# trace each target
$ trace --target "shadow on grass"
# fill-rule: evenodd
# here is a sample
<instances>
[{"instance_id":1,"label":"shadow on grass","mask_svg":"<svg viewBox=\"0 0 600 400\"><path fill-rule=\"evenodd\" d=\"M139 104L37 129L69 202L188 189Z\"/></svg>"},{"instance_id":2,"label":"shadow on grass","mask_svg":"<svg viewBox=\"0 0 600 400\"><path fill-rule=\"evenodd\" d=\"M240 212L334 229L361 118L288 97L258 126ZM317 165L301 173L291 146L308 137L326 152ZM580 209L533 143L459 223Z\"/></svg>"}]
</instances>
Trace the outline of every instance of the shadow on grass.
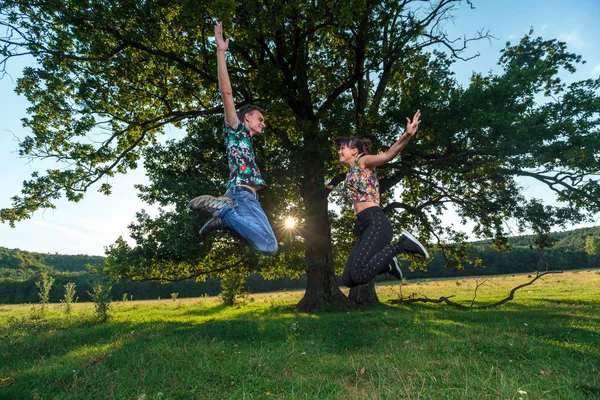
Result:
<instances>
[{"instance_id":1,"label":"shadow on grass","mask_svg":"<svg viewBox=\"0 0 600 400\"><path fill-rule=\"evenodd\" d=\"M579 307L581 306L589 308L592 311L596 311L596 314L600 315L599 301L595 300L570 299L554 299L544 298L542 299L536 299L536 302L542 303L546 304L551 307L554 306L565 306L570 307L574 306Z\"/></svg>"},{"instance_id":2,"label":"shadow on grass","mask_svg":"<svg viewBox=\"0 0 600 400\"><path fill-rule=\"evenodd\" d=\"M466 337L471 337L470 344L462 348L463 352L478 357L485 355L507 356L523 360L531 349L522 345L527 342L530 347L544 348L550 355L553 351L565 351L577 357L591 357L600 360L600 348L594 344L600 339L600 311L595 303L586 301L564 302L549 300L538 306L531 306L515 303L492 309L468 311L448 308L432 304L412 304L403 308L412 310L422 321L424 312L429 316L426 331L430 336L425 340L435 340L442 337L450 346L452 342L464 342ZM496 336L493 340L481 336L481 331L487 331L486 335ZM558 305L569 304L569 307L559 307Z\"/></svg>"},{"instance_id":3,"label":"shadow on grass","mask_svg":"<svg viewBox=\"0 0 600 400\"><path fill-rule=\"evenodd\" d=\"M186 321L163 320L138 322L112 322L96 325L85 319L74 320L67 324L50 321L14 323L10 328L17 331L0 330L0 377L15 377L12 387L0 388L0 397L19 398L18 394L34 389L50 398L62 393L75 393L89 385L102 385L103 381L120 382L119 373L137 376L156 375L153 379L160 380L160 370L168 370L167 376L193 376L200 382L211 382L215 385L226 385L231 374L221 363L238 368L248 368L247 374L258 374L263 354L269 354L270 361L283 371L290 362L301 354L315 352L319 354L316 362L325 363L332 357L354 357L391 352L400 357L408 345L413 352L436 346L431 352L441 358L459 354L463 356L509 358L517 360L534 359L540 354L558 353L567 358L588 357L599 363L598 351L590 344L598 340L598 331L590 328L589 313L580 315L561 307L509 305L497 309L470 311L451 310L430 304L414 304L410 306L390 306L382 304L360 310L306 314L296 312L293 306L250 307L234 310L219 306L172 310L192 320ZM250 368L256 362L256 370Z\"/></svg>"}]
</instances>

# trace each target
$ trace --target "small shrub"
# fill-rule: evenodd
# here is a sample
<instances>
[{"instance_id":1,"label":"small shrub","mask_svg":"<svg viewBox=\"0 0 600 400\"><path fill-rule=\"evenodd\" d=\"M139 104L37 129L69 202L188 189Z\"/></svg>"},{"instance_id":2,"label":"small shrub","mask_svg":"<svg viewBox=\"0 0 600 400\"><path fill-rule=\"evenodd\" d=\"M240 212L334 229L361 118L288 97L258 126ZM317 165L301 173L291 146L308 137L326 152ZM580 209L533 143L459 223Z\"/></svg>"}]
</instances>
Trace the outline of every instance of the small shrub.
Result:
<instances>
[{"instance_id":1,"label":"small shrub","mask_svg":"<svg viewBox=\"0 0 600 400\"><path fill-rule=\"evenodd\" d=\"M218 297L221 299L222 303L228 306L232 306L237 303L235 302L240 300L240 296L242 295L242 291L243 285L245 281L243 274L230 272L221 278L221 292Z\"/></svg>"},{"instance_id":2,"label":"small shrub","mask_svg":"<svg viewBox=\"0 0 600 400\"><path fill-rule=\"evenodd\" d=\"M110 317L110 312L111 300L110 293L113 286L103 283L97 283L92 286L92 291L88 292L92 299L94 303L95 308L95 312L98 319L101 323L107 322Z\"/></svg>"},{"instance_id":3,"label":"small shrub","mask_svg":"<svg viewBox=\"0 0 600 400\"><path fill-rule=\"evenodd\" d=\"M178 293L171 293L171 298L174 302L177 298L178 296Z\"/></svg>"},{"instance_id":4,"label":"small shrub","mask_svg":"<svg viewBox=\"0 0 600 400\"><path fill-rule=\"evenodd\" d=\"M244 306L253 301L250 296L250 292L242 290L238 295L235 300L236 304Z\"/></svg>"},{"instance_id":5,"label":"small shrub","mask_svg":"<svg viewBox=\"0 0 600 400\"><path fill-rule=\"evenodd\" d=\"M42 315L45 311L45 307L49 302L50 295L50 291L54 282L54 278L46 273L45 272L41 274L41 281L36 282L36 286L38 287L38 295L40 299L40 309Z\"/></svg>"},{"instance_id":6,"label":"small shrub","mask_svg":"<svg viewBox=\"0 0 600 400\"><path fill-rule=\"evenodd\" d=\"M38 321L42 319L43 308L41 307L34 306L33 308L32 306L31 312L29 317L31 321Z\"/></svg>"},{"instance_id":7,"label":"small shrub","mask_svg":"<svg viewBox=\"0 0 600 400\"><path fill-rule=\"evenodd\" d=\"M124 293L122 297L122 302L127 302L128 300L128 294L126 293Z\"/></svg>"},{"instance_id":8,"label":"small shrub","mask_svg":"<svg viewBox=\"0 0 600 400\"><path fill-rule=\"evenodd\" d=\"M64 284L65 292L64 297L61 301L64 307L65 312L68 316L71 312L72 303L76 302L79 298L75 298L76 288L75 290L76 284L72 282L70 282L65 285Z\"/></svg>"}]
</instances>

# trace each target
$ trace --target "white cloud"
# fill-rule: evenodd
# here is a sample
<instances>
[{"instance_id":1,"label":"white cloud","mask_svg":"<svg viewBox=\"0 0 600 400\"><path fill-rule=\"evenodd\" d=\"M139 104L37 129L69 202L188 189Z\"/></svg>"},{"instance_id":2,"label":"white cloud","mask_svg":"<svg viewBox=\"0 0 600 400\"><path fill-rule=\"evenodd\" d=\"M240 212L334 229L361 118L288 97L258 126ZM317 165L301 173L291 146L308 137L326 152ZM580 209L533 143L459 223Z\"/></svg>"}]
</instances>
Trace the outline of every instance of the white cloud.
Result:
<instances>
[{"instance_id":1,"label":"white cloud","mask_svg":"<svg viewBox=\"0 0 600 400\"><path fill-rule=\"evenodd\" d=\"M64 238L73 236L74 237L82 234L82 232L74 228L62 225L65 222L52 222L44 220L34 219L27 222L37 229L49 235L60 235Z\"/></svg>"},{"instance_id":2,"label":"white cloud","mask_svg":"<svg viewBox=\"0 0 600 400\"><path fill-rule=\"evenodd\" d=\"M569 33L563 33L558 36L559 40L563 41L570 45L571 45L576 48L580 48L584 47L585 42L580 38L578 33L574 31L573 31Z\"/></svg>"},{"instance_id":3,"label":"white cloud","mask_svg":"<svg viewBox=\"0 0 600 400\"><path fill-rule=\"evenodd\" d=\"M594 67L592 70L592 74L593 76L597 76L600 75L600 64L599 64L595 66Z\"/></svg>"}]
</instances>

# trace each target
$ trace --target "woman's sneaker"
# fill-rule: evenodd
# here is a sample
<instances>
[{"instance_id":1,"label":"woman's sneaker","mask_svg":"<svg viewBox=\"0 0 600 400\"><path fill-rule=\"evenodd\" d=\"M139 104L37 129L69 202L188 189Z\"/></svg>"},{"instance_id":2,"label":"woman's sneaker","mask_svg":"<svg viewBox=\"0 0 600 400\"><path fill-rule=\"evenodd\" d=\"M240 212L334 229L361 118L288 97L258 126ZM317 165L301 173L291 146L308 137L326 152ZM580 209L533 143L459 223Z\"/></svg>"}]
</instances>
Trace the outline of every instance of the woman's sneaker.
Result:
<instances>
[{"instance_id":1,"label":"woman's sneaker","mask_svg":"<svg viewBox=\"0 0 600 400\"><path fill-rule=\"evenodd\" d=\"M418 254L422 256L427 259L429 258L429 254L423 245L412 235L408 231L403 230L401 235L397 243L403 252L414 254Z\"/></svg>"},{"instance_id":2,"label":"woman's sneaker","mask_svg":"<svg viewBox=\"0 0 600 400\"><path fill-rule=\"evenodd\" d=\"M211 213L211 215L215 215L217 213L226 206L233 206L233 201L229 197L223 196L217 197L209 195L202 195L193 199L188 203L188 207L193 210L202 210Z\"/></svg>"},{"instance_id":3,"label":"woman's sneaker","mask_svg":"<svg viewBox=\"0 0 600 400\"><path fill-rule=\"evenodd\" d=\"M389 266L390 270L387 272L401 281L403 278L403 274L399 265L396 257L394 257L390 263Z\"/></svg>"}]
</instances>

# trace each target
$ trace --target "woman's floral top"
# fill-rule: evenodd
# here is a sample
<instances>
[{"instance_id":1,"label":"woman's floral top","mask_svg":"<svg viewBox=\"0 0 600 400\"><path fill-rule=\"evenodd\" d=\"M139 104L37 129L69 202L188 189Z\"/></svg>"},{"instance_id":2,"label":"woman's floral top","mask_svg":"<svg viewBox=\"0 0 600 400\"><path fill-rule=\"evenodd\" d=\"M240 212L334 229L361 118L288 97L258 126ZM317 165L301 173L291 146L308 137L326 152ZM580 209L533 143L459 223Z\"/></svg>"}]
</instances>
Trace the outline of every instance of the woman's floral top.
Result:
<instances>
[{"instance_id":1,"label":"woman's floral top","mask_svg":"<svg viewBox=\"0 0 600 400\"><path fill-rule=\"evenodd\" d=\"M257 190L263 190L266 186L260 171L255 161L255 156L253 151L251 137L249 129L242 123L238 120L237 124L234 128L224 121L224 133L227 149L227 154L230 173L229 187L240 185L247 185L256 186Z\"/></svg>"},{"instance_id":2,"label":"woman's floral top","mask_svg":"<svg viewBox=\"0 0 600 400\"><path fill-rule=\"evenodd\" d=\"M350 203L370 201L379 204L380 202L379 187L379 183L375 170L361 169L359 161L360 156L357 156L355 163L351 167L346 176L345 180L336 186L333 191L342 195Z\"/></svg>"}]
</instances>

